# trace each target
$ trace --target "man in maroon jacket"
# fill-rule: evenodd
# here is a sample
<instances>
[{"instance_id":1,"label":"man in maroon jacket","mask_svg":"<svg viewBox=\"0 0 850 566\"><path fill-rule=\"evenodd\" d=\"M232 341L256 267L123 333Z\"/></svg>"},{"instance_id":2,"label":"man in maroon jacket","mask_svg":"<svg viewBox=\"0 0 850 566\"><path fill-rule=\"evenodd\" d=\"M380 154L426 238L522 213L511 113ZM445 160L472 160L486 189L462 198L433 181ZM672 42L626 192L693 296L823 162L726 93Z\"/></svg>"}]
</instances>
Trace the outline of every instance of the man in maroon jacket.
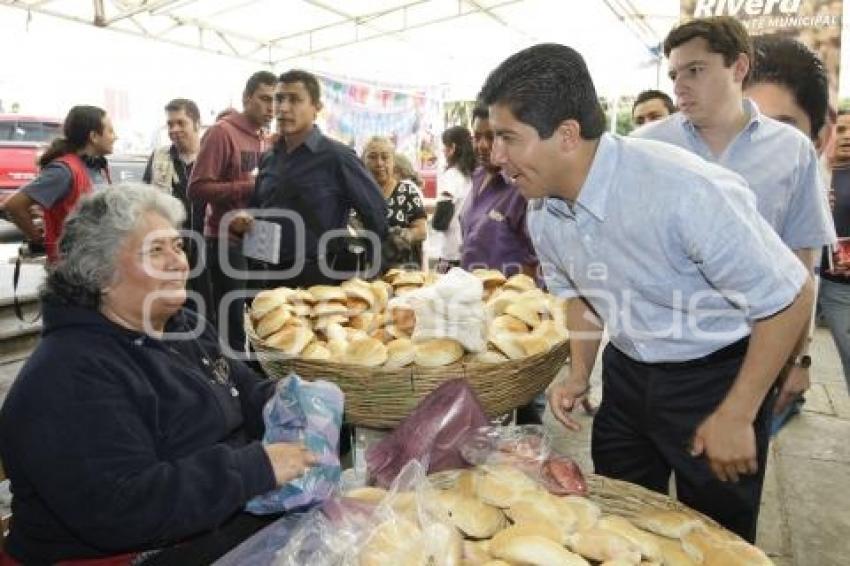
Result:
<instances>
[{"instance_id":1,"label":"man in maroon jacket","mask_svg":"<svg viewBox=\"0 0 850 566\"><path fill-rule=\"evenodd\" d=\"M243 111L232 113L222 118L205 133L192 173L188 191L190 200L206 206L205 224L207 281L209 286L203 297L206 302L206 317L213 322L217 322L219 335L223 337L235 352L243 352L245 348L245 336L243 326L243 300L228 298L226 303L221 302L227 293L244 289L244 280L229 276L223 268L223 255L234 270L246 270L246 261L241 252L241 242L233 232L222 237L219 233L219 226L223 215L230 211L245 208L252 193L260 156L265 150L264 130L273 119L273 99L277 76L267 71L259 71L249 78L243 94Z\"/></svg>"}]
</instances>

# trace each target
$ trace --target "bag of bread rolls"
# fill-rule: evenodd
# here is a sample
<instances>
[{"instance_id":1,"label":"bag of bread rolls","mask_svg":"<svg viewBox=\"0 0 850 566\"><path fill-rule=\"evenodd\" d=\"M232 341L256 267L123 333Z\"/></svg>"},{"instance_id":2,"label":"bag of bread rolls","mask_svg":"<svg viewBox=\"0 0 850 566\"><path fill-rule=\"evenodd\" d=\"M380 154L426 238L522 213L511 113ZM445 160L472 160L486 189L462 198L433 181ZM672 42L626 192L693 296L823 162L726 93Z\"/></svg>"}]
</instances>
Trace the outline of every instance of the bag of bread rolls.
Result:
<instances>
[{"instance_id":1,"label":"bag of bread rolls","mask_svg":"<svg viewBox=\"0 0 850 566\"><path fill-rule=\"evenodd\" d=\"M388 309L399 308L413 309L415 316L415 324L411 338L415 343L435 339L450 339L458 342L469 352L482 352L486 350L486 315L484 305L482 301L483 285L479 278L459 268L453 268L433 285L415 290L390 300Z\"/></svg>"}]
</instances>

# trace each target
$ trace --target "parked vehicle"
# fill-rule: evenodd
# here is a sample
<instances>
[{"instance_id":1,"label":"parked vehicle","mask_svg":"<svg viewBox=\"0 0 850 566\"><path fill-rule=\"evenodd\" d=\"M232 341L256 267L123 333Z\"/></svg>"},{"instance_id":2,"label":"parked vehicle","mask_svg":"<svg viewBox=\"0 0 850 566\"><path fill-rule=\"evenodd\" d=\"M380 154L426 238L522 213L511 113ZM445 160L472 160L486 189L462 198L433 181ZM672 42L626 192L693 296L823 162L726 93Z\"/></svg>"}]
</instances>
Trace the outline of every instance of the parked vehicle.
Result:
<instances>
[{"instance_id":1,"label":"parked vehicle","mask_svg":"<svg viewBox=\"0 0 850 566\"><path fill-rule=\"evenodd\" d=\"M11 194L23 185L34 179L38 171L36 162L40 154L48 144L62 133L62 123L60 119L12 114L0 114L0 207Z\"/></svg>"}]
</instances>

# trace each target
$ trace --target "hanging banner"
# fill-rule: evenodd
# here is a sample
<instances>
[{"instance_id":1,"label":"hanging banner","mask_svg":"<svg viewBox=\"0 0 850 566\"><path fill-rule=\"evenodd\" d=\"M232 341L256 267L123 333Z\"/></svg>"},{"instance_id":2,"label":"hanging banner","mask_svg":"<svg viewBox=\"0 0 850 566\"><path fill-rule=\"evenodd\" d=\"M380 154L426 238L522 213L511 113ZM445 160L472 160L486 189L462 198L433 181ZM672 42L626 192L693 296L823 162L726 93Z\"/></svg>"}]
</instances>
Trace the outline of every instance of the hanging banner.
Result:
<instances>
[{"instance_id":1,"label":"hanging banner","mask_svg":"<svg viewBox=\"0 0 850 566\"><path fill-rule=\"evenodd\" d=\"M443 127L441 90L435 89L397 90L374 84L355 82L318 75L322 89L323 109L318 118L318 123L325 133L345 143L360 153L370 137L375 136L387 137L394 141L398 152L409 157L418 169L428 169L436 164L436 141Z\"/></svg>"},{"instance_id":2,"label":"hanging banner","mask_svg":"<svg viewBox=\"0 0 850 566\"><path fill-rule=\"evenodd\" d=\"M685 21L695 18L718 16L732 16L739 20L747 29L751 36L768 35L777 35L796 39L810 48L821 57L828 74L830 90L830 98L833 108L837 107L839 78L843 0L681 0L680 6L681 20Z\"/></svg>"}]
</instances>

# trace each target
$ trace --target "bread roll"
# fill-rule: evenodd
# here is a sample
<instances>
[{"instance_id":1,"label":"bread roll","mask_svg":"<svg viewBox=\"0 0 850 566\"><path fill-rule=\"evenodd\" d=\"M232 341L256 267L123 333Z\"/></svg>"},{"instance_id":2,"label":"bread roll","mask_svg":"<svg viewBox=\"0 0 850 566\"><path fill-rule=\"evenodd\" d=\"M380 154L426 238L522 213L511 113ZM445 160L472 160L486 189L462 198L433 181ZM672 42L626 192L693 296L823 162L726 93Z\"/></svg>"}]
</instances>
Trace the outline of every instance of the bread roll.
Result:
<instances>
[{"instance_id":1,"label":"bread roll","mask_svg":"<svg viewBox=\"0 0 850 566\"><path fill-rule=\"evenodd\" d=\"M422 272L409 271L409 272L405 271L398 274L391 283L397 293L399 287L410 286L421 287L425 282L424 276Z\"/></svg>"},{"instance_id":2,"label":"bread roll","mask_svg":"<svg viewBox=\"0 0 850 566\"><path fill-rule=\"evenodd\" d=\"M601 514L601 509L594 503L585 497L569 495L571 496L557 497L558 505L570 510L577 519L576 529L580 531L593 527L597 522Z\"/></svg>"},{"instance_id":3,"label":"bread roll","mask_svg":"<svg viewBox=\"0 0 850 566\"><path fill-rule=\"evenodd\" d=\"M632 520L637 526L654 533L670 538L680 538L687 532L701 524L699 519L679 511L665 510L651 510L640 513Z\"/></svg>"},{"instance_id":4,"label":"bread roll","mask_svg":"<svg viewBox=\"0 0 850 566\"><path fill-rule=\"evenodd\" d=\"M629 520L620 516L609 515L601 517L596 527L613 532L622 536L628 540L640 550L642 556L647 560L660 561L662 557L660 548L655 540L655 536L634 526Z\"/></svg>"},{"instance_id":5,"label":"bread roll","mask_svg":"<svg viewBox=\"0 0 850 566\"><path fill-rule=\"evenodd\" d=\"M673 539L658 535L654 535L657 546L658 545L662 555L662 563L666 566L699 566L700 563L689 556L685 551L679 539Z\"/></svg>"},{"instance_id":6,"label":"bread roll","mask_svg":"<svg viewBox=\"0 0 850 566\"><path fill-rule=\"evenodd\" d=\"M328 339L328 341L334 340L346 342L347 340L347 336L346 329L342 327L340 323L336 322L329 322L324 329L324 332Z\"/></svg>"},{"instance_id":7,"label":"bread roll","mask_svg":"<svg viewBox=\"0 0 850 566\"><path fill-rule=\"evenodd\" d=\"M498 509L485 503L474 497L468 497L452 491L437 492L435 498L436 508L434 509L440 517L456 527L468 536L474 538L489 538L505 527L506 519L503 513Z\"/></svg>"},{"instance_id":8,"label":"bread roll","mask_svg":"<svg viewBox=\"0 0 850 566\"><path fill-rule=\"evenodd\" d=\"M416 320L415 312L412 308L394 307L388 311L391 320L391 324L395 326L400 331L408 335L412 334L415 328Z\"/></svg>"},{"instance_id":9,"label":"bread roll","mask_svg":"<svg viewBox=\"0 0 850 566\"><path fill-rule=\"evenodd\" d=\"M525 352L515 339L516 335L505 332L497 332L489 335L488 339L490 343L509 358L513 360L521 359L525 357Z\"/></svg>"},{"instance_id":10,"label":"bread roll","mask_svg":"<svg viewBox=\"0 0 850 566\"><path fill-rule=\"evenodd\" d=\"M484 502L500 508L508 508L521 499L525 492L540 490L536 482L514 467L507 465L486 465L480 467L484 474L476 479L476 495Z\"/></svg>"},{"instance_id":11,"label":"bread roll","mask_svg":"<svg viewBox=\"0 0 850 566\"><path fill-rule=\"evenodd\" d=\"M330 360L331 355L326 343L319 341L315 341L308 344L301 353L300 356L303 359L308 360L323 361Z\"/></svg>"},{"instance_id":12,"label":"bread roll","mask_svg":"<svg viewBox=\"0 0 850 566\"><path fill-rule=\"evenodd\" d=\"M383 277L383 280L391 285L392 285L395 279L399 276L406 272L402 269L396 268L391 268L387 270Z\"/></svg>"},{"instance_id":13,"label":"bread roll","mask_svg":"<svg viewBox=\"0 0 850 566\"><path fill-rule=\"evenodd\" d=\"M491 551L494 556L514 563L539 566L590 566L586 560L569 551L559 544L543 536L537 535L514 536L496 548L491 543Z\"/></svg>"},{"instance_id":14,"label":"bread roll","mask_svg":"<svg viewBox=\"0 0 850 566\"><path fill-rule=\"evenodd\" d=\"M532 331L533 335L541 337L546 341L550 348L559 344L568 338L568 334L566 329L553 320L543 320L539 326Z\"/></svg>"},{"instance_id":15,"label":"bread roll","mask_svg":"<svg viewBox=\"0 0 850 566\"><path fill-rule=\"evenodd\" d=\"M414 285L406 285L402 286L394 287L394 295L399 296L405 295L411 292L418 290L421 287Z\"/></svg>"},{"instance_id":16,"label":"bread roll","mask_svg":"<svg viewBox=\"0 0 850 566\"><path fill-rule=\"evenodd\" d=\"M447 524L439 522L434 522L424 527L422 536L426 557L425 565L460 566L462 558L462 544L463 540L456 528Z\"/></svg>"},{"instance_id":17,"label":"bread roll","mask_svg":"<svg viewBox=\"0 0 850 566\"><path fill-rule=\"evenodd\" d=\"M717 528L709 527L700 521L700 522L681 535L682 546L688 555L698 562L704 562L705 557L710 549L727 542L740 540L732 534Z\"/></svg>"},{"instance_id":18,"label":"bread roll","mask_svg":"<svg viewBox=\"0 0 850 566\"><path fill-rule=\"evenodd\" d=\"M404 367L414 362L416 349L413 343L408 339L401 338L393 340L386 344L387 352L387 360L384 365L385 368L394 369Z\"/></svg>"},{"instance_id":19,"label":"bread roll","mask_svg":"<svg viewBox=\"0 0 850 566\"><path fill-rule=\"evenodd\" d=\"M311 316L315 318L330 315L347 315L348 309L344 303L332 302L321 302L313 306Z\"/></svg>"},{"instance_id":20,"label":"bread roll","mask_svg":"<svg viewBox=\"0 0 850 566\"><path fill-rule=\"evenodd\" d=\"M293 316L290 311L286 306L278 306L273 309L264 315L255 326L255 331L258 337L264 339L281 329L288 320Z\"/></svg>"},{"instance_id":21,"label":"bread roll","mask_svg":"<svg viewBox=\"0 0 850 566\"><path fill-rule=\"evenodd\" d=\"M344 359L349 345L346 340L333 339L329 339L328 344L328 348L331 354L330 361L340 363L344 363Z\"/></svg>"},{"instance_id":22,"label":"bread roll","mask_svg":"<svg viewBox=\"0 0 850 566\"><path fill-rule=\"evenodd\" d=\"M703 566L771 566L774 564L763 551L756 547L748 543L740 541L728 541L708 549L705 554L703 562Z\"/></svg>"},{"instance_id":23,"label":"bread roll","mask_svg":"<svg viewBox=\"0 0 850 566\"><path fill-rule=\"evenodd\" d=\"M465 561L464 564L476 565L481 564L491 563L492 556L489 553L489 540L476 541L464 540L463 543L463 556Z\"/></svg>"},{"instance_id":24,"label":"bread roll","mask_svg":"<svg viewBox=\"0 0 850 566\"><path fill-rule=\"evenodd\" d=\"M478 363L486 363L490 364L495 363L502 363L509 360L506 356L497 350L488 349L486 351L478 353L472 356L472 361Z\"/></svg>"},{"instance_id":25,"label":"bread roll","mask_svg":"<svg viewBox=\"0 0 850 566\"><path fill-rule=\"evenodd\" d=\"M382 315L372 312L365 312L349 317L349 327L370 333L378 327L378 323Z\"/></svg>"},{"instance_id":26,"label":"bread roll","mask_svg":"<svg viewBox=\"0 0 850 566\"><path fill-rule=\"evenodd\" d=\"M455 340L447 339L436 339L420 343L415 345L415 363L420 366L425 367L438 367L448 365L460 360L464 353L463 346Z\"/></svg>"},{"instance_id":27,"label":"bread roll","mask_svg":"<svg viewBox=\"0 0 850 566\"><path fill-rule=\"evenodd\" d=\"M597 527L593 527L573 534L569 537L567 543L570 549L584 557L601 562L618 559L628 561L635 566L640 563L641 554L637 547L620 535Z\"/></svg>"},{"instance_id":28,"label":"bread roll","mask_svg":"<svg viewBox=\"0 0 850 566\"><path fill-rule=\"evenodd\" d=\"M288 301L292 304L302 303L310 305L316 304L317 300L309 291L302 289L295 289L291 295L289 296Z\"/></svg>"},{"instance_id":29,"label":"bread roll","mask_svg":"<svg viewBox=\"0 0 850 566\"><path fill-rule=\"evenodd\" d=\"M551 348L549 344L543 337L532 335L520 335L515 337L516 342L524 352L525 356L530 356L546 352Z\"/></svg>"},{"instance_id":30,"label":"bread roll","mask_svg":"<svg viewBox=\"0 0 850 566\"><path fill-rule=\"evenodd\" d=\"M373 307L374 312L379 312L386 309L388 302L392 295L392 287L387 283L380 280L376 280L371 283L371 287L375 300Z\"/></svg>"},{"instance_id":31,"label":"bread roll","mask_svg":"<svg viewBox=\"0 0 850 566\"><path fill-rule=\"evenodd\" d=\"M345 306L347 309L347 314L350 316L358 315L359 314L364 313L370 310L370 303L360 298L354 297L348 297L346 301Z\"/></svg>"},{"instance_id":32,"label":"bread roll","mask_svg":"<svg viewBox=\"0 0 850 566\"><path fill-rule=\"evenodd\" d=\"M471 273L480 279L485 289L492 289L501 286L506 282L506 278L500 271L493 269L475 269Z\"/></svg>"},{"instance_id":33,"label":"bread roll","mask_svg":"<svg viewBox=\"0 0 850 566\"><path fill-rule=\"evenodd\" d=\"M284 287L279 288L260 291L254 298L251 304L251 318L256 321L260 319L275 308L285 305L289 296L293 291Z\"/></svg>"},{"instance_id":34,"label":"bread roll","mask_svg":"<svg viewBox=\"0 0 850 566\"><path fill-rule=\"evenodd\" d=\"M492 318L503 314L506 308L515 301L520 295L519 291L511 290L501 290L496 292L495 292L487 299L485 307L487 312Z\"/></svg>"},{"instance_id":35,"label":"bread roll","mask_svg":"<svg viewBox=\"0 0 850 566\"><path fill-rule=\"evenodd\" d=\"M346 299L346 293L339 287L324 285L316 285L308 288L307 290L316 302L335 302L344 303Z\"/></svg>"},{"instance_id":36,"label":"bread roll","mask_svg":"<svg viewBox=\"0 0 850 566\"><path fill-rule=\"evenodd\" d=\"M540 315L532 303L526 302L515 302L512 304L507 306L504 312L517 318L530 327L534 328L540 325L541 321Z\"/></svg>"},{"instance_id":37,"label":"bread roll","mask_svg":"<svg viewBox=\"0 0 850 566\"><path fill-rule=\"evenodd\" d=\"M327 315L319 316L312 319L312 328L315 330L325 330L329 325L334 324L343 325L349 320L344 314L329 314Z\"/></svg>"},{"instance_id":38,"label":"bread roll","mask_svg":"<svg viewBox=\"0 0 850 566\"><path fill-rule=\"evenodd\" d=\"M377 503L384 499L388 495L388 491L382 488L365 486L365 487L356 488L348 491L343 494L343 497L354 499L371 503Z\"/></svg>"},{"instance_id":39,"label":"bread roll","mask_svg":"<svg viewBox=\"0 0 850 566\"><path fill-rule=\"evenodd\" d=\"M422 543L422 531L412 522L402 517L395 517L378 525L369 537L359 554L359 566L409 565L425 565L427 561Z\"/></svg>"},{"instance_id":40,"label":"bread roll","mask_svg":"<svg viewBox=\"0 0 850 566\"><path fill-rule=\"evenodd\" d=\"M498 553L499 548L506 544L510 539L520 536L527 536L531 535L542 536L551 540L563 546L561 533L554 523L546 521L528 521L523 523L510 526L497 533L490 541L489 549L490 553L494 555Z\"/></svg>"},{"instance_id":41,"label":"bread roll","mask_svg":"<svg viewBox=\"0 0 850 566\"><path fill-rule=\"evenodd\" d=\"M280 351L286 356L291 357L296 357L303 351L307 344L313 340L315 336L314 332L308 328L303 326L291 326L277 332L269 336L264 340L267 345Z\"/></svg>"},{"instance_id":42,"label":"bread roll","mask_svg":"<svg viewBox=\"0 0 850 566\"><path fill-rule=\"evenodd\" d=\"M568 536L576 532L577 518L571 510L562 507L545 491L531 492L520 495L506 511L506 515L517 525L545 523L553 525L558 534L557 538L552 539L562 544L566 544Z\"/></svg>"},{"instance_id":43,"label":"bread roll","mask_svg":"<svg viewBox=\"0 0 850 566\"><path fill-rule=\"evenodd\" d=\"M498 332L523 333L529 333L529 327L526 323L514 316L508 314L504 314L496 317L490 324L489 329L491 333Z\"/></svg>"},{"instance_id":44,"label":"bread roll","mask_svg":"<svg viewBox=\"0 0 850 566\"><path fill-rule=\"evenodd\" d=\"M387 359L387 351L386 347L383 343L376 339L367 337L350 342L343 357L343 362L355 365L374 367L382 365Z\"/></svg>"},{"instance_id":45,"label":"bread roll","mask_svg":"<svg viewBox=\"0 0 850 566\"><path fill-rule=\"evenodd\" d=\"M313 311L312 305L307 303L288 303L288 305L293 314L300 317L309 317Z\"/></svg>"},{"instance_id":46,"label":"bread roll","mask_svg":"<svg viewBox=\"0 0 850 566\"><path fill-rule=\"evenodd\" d=\"M516 274L507 279L503 287L507 289L512 289L522 291L532 290L537 288L535 281L527 275L523 274Z\"/></svg>"}]
</instances>

